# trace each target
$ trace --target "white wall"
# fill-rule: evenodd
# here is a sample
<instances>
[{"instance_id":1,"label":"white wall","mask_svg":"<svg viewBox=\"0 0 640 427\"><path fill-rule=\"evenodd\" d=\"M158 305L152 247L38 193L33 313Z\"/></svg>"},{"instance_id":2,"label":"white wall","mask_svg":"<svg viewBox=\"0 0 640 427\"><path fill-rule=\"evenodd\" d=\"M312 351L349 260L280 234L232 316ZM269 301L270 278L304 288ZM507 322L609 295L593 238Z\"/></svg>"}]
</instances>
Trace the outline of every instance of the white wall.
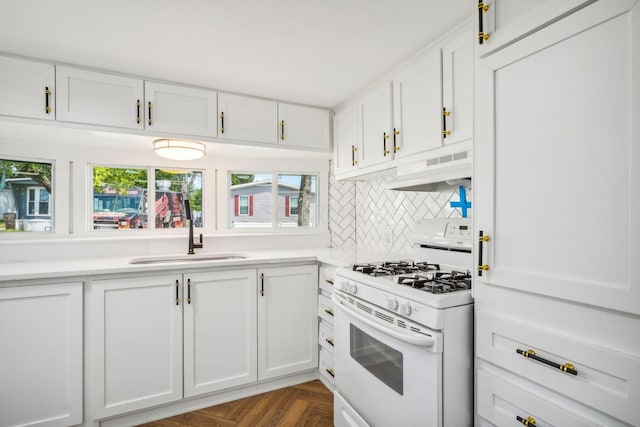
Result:
<instances>
[{"instance_id":1,"label":"white wall","mask_svg":"<svg viewBox=\"0 0 640 427\"><path fill-rule=\"evenodd\" d=\"M0 262L30 261L71 257L160 254L187 251L187 229L156 230L124 230L112 232L93 231L90 219L92 206L91 165L195 169L203 171L204 238L205 246L202 252L293 247L316 247L328 245L328 154L313 153L280 149L207 143L207 154L204 158L188 162L170 161L153 154L151 137L103 132L81 129L0 120L0 157L21 160L52 161L54 165L54 233L3 233L0 237ZM227 180L229 170L244 170L317 173L320 178L318 192L320 211L318 228L306 230L267 230L253 231L227 229Z\"/></svg>"}]
</instances>

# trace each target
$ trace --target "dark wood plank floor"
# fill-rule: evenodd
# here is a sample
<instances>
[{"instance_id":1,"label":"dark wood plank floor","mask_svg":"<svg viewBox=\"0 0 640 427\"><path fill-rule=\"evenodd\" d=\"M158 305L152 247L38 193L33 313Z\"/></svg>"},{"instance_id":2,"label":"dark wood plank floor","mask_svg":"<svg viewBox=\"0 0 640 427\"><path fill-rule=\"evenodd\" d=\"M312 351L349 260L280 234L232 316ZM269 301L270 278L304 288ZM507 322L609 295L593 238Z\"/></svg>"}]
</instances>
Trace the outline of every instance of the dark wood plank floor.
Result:
<instances>
[{"instance_id":1,"label":"dark wood plank floor","mask_svg":"<svg viewBox=\"0 0 640 427\"><path fill-rule=\"evenodd\" d=\"M333 395L320 381L317 380L261 394L203 409L141 425L147 427L176 427L180 426L209 427L215 426L228 427L247 427L270 426L287 427L291 426L306 427L333 427Z\"/></svg>"}]
</instances>

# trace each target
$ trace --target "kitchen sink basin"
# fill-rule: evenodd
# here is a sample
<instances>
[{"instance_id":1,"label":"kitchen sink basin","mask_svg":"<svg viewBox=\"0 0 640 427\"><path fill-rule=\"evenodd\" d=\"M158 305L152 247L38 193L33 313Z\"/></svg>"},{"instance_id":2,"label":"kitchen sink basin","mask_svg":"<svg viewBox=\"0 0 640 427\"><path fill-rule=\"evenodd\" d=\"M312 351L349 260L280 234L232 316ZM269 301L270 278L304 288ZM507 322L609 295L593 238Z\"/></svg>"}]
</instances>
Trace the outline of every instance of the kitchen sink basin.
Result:
<instances>
[{"instance_id":1,"label":"kitchen sink basin","mask_svg":"<svg viewBox=\"0 0 640 427\"><path fill-rule=\"evenodd\" d=\"M128 264L155 264L178 263L186 263L212 261L221 261L245 259L248 257L242 254L234 254L218 253L216 254L176 255L158 256L135 258L130 260Z\"/></svg>"}]
</instances>

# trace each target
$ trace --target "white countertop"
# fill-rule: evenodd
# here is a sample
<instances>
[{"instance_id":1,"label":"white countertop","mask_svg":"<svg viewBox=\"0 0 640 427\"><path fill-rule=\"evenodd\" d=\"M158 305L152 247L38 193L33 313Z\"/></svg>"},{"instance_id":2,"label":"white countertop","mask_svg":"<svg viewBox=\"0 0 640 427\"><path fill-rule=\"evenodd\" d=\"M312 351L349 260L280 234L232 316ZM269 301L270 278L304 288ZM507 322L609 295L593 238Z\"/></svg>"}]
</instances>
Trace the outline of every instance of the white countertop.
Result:
<instances>
[{"instance_id":1,"label":"white countertop","mask_svg":"<svg viewBox=\"0 0 640 427\"><path fill-rule=\"evenodd\" d=\"M240 254L247 257L243 259L186 261L166 262L155 264L129 264L131 260L138 258L165 258L172 255L185 259L186 254L182 253L161 255L156 257L99 257L79 259L38 262L17 262L0 264L0 286L14 285L16 281L24 281L38 279L73 278L81 276L130 273L148 273L164 271L186 270L206 268L225 267L239 267L281 263L318 262L339 266L344 266L357 263L381 261L395 259L410 259L410 255L354 247L346 248L285 249L262 251L242 251L219 253L224 254ZM208 252L199 252L193 257L200 257L217 254Z\"/></svg>"}]
</instances>

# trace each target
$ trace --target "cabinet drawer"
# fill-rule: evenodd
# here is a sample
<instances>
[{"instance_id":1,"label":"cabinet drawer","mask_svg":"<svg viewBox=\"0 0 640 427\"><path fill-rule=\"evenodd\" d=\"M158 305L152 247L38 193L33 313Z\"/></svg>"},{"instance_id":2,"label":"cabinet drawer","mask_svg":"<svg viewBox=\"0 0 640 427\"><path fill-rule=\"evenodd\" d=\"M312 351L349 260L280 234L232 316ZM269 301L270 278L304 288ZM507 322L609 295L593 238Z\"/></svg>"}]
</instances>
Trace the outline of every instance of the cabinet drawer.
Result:
<instances>
[{"instance_id":1,"label":"cabinet drawer","mask_svg":"<svg viewBox=\"0 0 640 427\"><path fill-rule=\"evenodd\" d=\"M545 329L535 324L493 314L481 309L477 314L476 341L476 349L478 357L482 358L588 406L630 423L637 422L635 407L640 400L640 357L614 350L556 330ZM535 356L559 365L572 364L577 375L567 373L542 361L526 355L528 350L534 350Z\"/></svg>"},{"instance_id":2,"label":"cabinet drawer","mask_svg":"<svg viewBox=\"0 0 640 427\"><path fill-rule=\"evenodd\" d=\"M327 297L323 295L319 295L318 300L318 316L333 325L334 310L332 301Z\"/></svg>"},{"instance_id":3,"label":"cabinet drawer","mask_svg":"<svg viewBox=\"0 0 640 427\"><path fill-rule=\"evenodd\" d=\"M319 329L319 342L320 346L333 355L334 345L334 333L333 329L329 324L325 322L321 322Z\"/></svg>"},{"instance_id":4,"label":"cabinet drawer","mask_svg":"<svg viewBox=\"0 0 640 427\"><path fill-rule=\"evenodd\" d=\"M319 371L321 375L331 383L335 385L334 370L334 360L333 355L329 353L323 349L321 349L319 355Z\"/></svg>"},{"instance_id":5,"label":"cabinet drawer","mask_svg":"<svg viewBox=\"0 0 640 427\"><path fill-rule=\"evenodd\" d=\"M525 420L530 417L534 420L537 427L558 426L567 427L574 426L578 427L591 426L621 426L626 424L597 413L593 412L576 404L563 404L562 399L550 391L540 395L533 390L510 381L497 374L480 369L477 373L477 412L483 418L498 426L508 425L519 426L518 417Z\"/></svg>"},{"instance_id":6,"label":"cabinet drawer","mask_svg":"<svg viewBox=\"0 0 640 427\"><path fill-rule=\"evenodd\" d=\"M329 267L321 266L319 272L319 285L320 289L325 291L332 295L333 292L333 287L336 268L334 267Z\"/></svg>"}]
</instances>

